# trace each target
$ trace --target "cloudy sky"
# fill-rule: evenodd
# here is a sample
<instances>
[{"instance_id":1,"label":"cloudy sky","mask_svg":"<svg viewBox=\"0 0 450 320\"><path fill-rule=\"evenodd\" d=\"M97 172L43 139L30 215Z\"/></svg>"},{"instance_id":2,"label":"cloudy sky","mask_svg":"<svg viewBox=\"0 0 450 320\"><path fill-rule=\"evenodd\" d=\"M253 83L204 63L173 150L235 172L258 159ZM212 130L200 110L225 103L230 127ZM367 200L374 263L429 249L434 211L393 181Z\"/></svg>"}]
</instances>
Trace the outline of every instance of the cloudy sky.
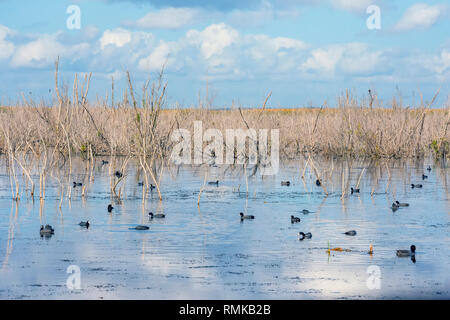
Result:
<instances>
[{"instance_id":1,"label":"cloudy sky","mask_svg":"<svg viewBox=\"0 0 450 320\"><path fill-rule=\"evenodd\" d=\"M427 101L441 87L439 103L445 103L450 93L450 6L447 1L365 0L149 0L44 0L36 1L14 0L0 0L0 102L9 103L18 100L22 92L27 95L49 99L48 89L53 87L54 60L60 55L62 78L69 86L75 73L93 72L91 98L106 95L110 89L112 76L119 91L126 85L123 71L130 70L137 84L152 76L166 63L166 79L169 83L169 104L179 103L185 107L197 102L199 93L205 91L206 82L217 106L229 106L232 102L246 106L255 106L261 103L268 92L272 90L271 106L318 106L326 100L333 106L336 97L348 88L362 98L370 87L382 99L387 101L399 94L407 104L419 101L420 91ZM381 29L368 29L367 22L374 22L367 10L372 4L380 7ZM67 28L76 25L67 10L72 4L80 7L80 29Z\"/></svg>"}]
</instances>

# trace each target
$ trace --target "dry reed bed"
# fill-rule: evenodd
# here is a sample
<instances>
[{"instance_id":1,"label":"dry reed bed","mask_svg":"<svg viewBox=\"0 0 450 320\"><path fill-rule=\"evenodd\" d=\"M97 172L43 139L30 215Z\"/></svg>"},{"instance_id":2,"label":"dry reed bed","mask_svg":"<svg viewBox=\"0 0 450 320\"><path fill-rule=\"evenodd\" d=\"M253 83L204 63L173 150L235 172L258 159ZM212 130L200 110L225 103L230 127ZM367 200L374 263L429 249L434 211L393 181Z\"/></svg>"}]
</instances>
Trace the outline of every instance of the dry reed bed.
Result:
<instances>
[{"instance_id":1,"label":"dry reed bed","mask_svg":"<svg viewBox=\"0 0 450 320\"><path fill-rule=\"evenodd\" d=\"M72 158L80 156L86 161L86 169L91 180L94 164L94 159L99 156L110 158L111 194L120 199L121 183L125 177L114 178L114 171L125 172L130 159L136 160L144 174L143 200L151 184L155 185L161 200L160 182L164 169L168 167L174 141L171 141L171 133L178 128L189 129L193 133L194 121L203 121L203 131L209 128L220 129L224 134L226 129L280 129L280 158L294 158L306 153L318 179L320 175L320 168L314 167L314 155L337 156L349 158L395 158L422 157L431 152L436 157L449 157L449 138L450 104L443 108L430 110L435 98L426 106L422 101L420 107L412 109L404 108L393 99L392 108L386 109L374 107L372 96L370 102L357 100L348 93L337 98L337 108L305 109L265 109L270 93L260 108L243 110L233 107L227 110L212 110L206 107L186 109L166 109L166 85L162 71L155 81L145 83L137 94L130 75L127 72L128 86L121 99L114 100L114 80L112 84L110 103L99 102L91 105L87 100L91 75L87 75L80 81L76 75L70 95L67 86L59 86L57 61L55 65L55 99L51 107L29 100L24 96L21 105L0 108L0 153L7 155L13 198L19 199L20 188L17 176L21 174L27 178L30 185L30 194L34 196L34 175L39 175L39 185L40 199L45 198L45 182L48 175L57 180L61 187L61 200L65 192L64 188L69 187L66 194L70 199L72 178ZM54 168L65 168L64 174Z\"/></svg>"},{"instance_id":2,"label":"dry reed bed","mask_svg":"<svg viewBox=\"0 0 450 320\"><path fill-rule=\"evenodd\" d=\"M146 110L135 111L130 105L113 108L102 106L91 106L84 108L71 106L57 107L31 107L15 106L2 109L0 113L0 126L3 132L0 138L0 148L2 153L7 153L9 141L13 150L18 149L32 151L38 156L43 152L42 148L57 148L57 153L66 156L70 153L89 158L90 152L94 155L137 156L145 151L149 154L157 152L160 157L166 158L170 155L171 147L170 134L177 128L189 129L193 133L193 121L203 121L203 130L210 128L220 129L224 134L225 129L247 129L243 119L252 129L280 129L280 150L282 157L294 158L308 151L314 154L329 156L373 157L378 158L402 158L426 155L431 151L437 155L448 155L449 131L449 109L375 109L352 107L344 107L333 109L251 110L218 110L196 109L161 110L150 131L140 133L139 121L150 121L155 116ZM141 145L141 135L150 135L151 145ZM65 117L62 121L61 113Z\"/></svg>"},{"instance_id":3,"label":"dry reed bed","mask_svg":"<svg viewBox=\"0 0 450 320\"><path fill-rule=\"evenodd\" d=\"M46 179L50 178L59 183L60 207L64 198L71 199L72 183L77 175L72 172L72 158L81 156L84 160L86 176L82 192L83 197L88 191L89 181L94 178L94 160L100 156L109 160L109 171L111 179L111 195L120 202L129 160L134 159L140 168L145 183L142 192L142 202L147 199L151 184L155 185L160 200L162 200L160 184L165 168L170 167L169 159L174 142L170 140L171 133L177 128L193 129L194 121L203 121L203 130L210 128L220 129L224 134L226 129L280 129L280 157L292 159L304 154L306 163L303 174L309 164L317 179L321 179L324 193L328 194L326 177L333 169L321 168L314 158L318 155L351 158L399 158L404 159L415 156L422 157L431 152L436 158L449 156L449 135L448 131L450 108L432 110L421 108L413 110L400 108L388 109L375 109L345 106L335 109L302 109L288 110L256 109L246 110L236 109L224 110L190 109L166 110L156 107L138 107L124 102L113 108L103 105L92 106L68 103L52 107L32 106L18 106L3 108L0 113L0 151L6 155L11 185L12 199L19 200L24 190L34 198L36 180L35 175L39 176L39 199L45 199ZM349 177L345 178L342 170L342 199L349 186ZM125 174L118 180L113 173L117 170ZM21 186L20 175L24 177L27 185Z\"/></svg>"}]
</instances>

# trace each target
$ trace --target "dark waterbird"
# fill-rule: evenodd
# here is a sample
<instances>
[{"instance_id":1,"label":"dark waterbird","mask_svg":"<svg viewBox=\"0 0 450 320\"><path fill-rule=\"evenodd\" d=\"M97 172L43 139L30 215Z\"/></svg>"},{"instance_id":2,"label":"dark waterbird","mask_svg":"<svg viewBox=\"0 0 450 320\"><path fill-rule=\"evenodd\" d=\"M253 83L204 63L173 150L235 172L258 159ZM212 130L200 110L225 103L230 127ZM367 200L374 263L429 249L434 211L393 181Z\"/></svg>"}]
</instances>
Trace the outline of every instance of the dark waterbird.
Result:
<instances>
[{"instance_id":1,"label":"dark waterbird","mask_svg":"<svg viewBox=\"0 0 450 320\"><path fill-rule=\"evenodd\" d=\"M306 233L302 232L299 232L299 240L301 241L305 239L310 239L312 238L312 234L310 232Z\"/></svg>"},{"instance_id":2,"label":"dark waterbird","mask_svg":"<svg viewBox=\"0 0 450 320\"><path fill-rule=\"evenodd\" d=\"M290 186L290 181L281 181L281 186Z\"/></svg>"},{"instance_id":3,"label":"dark waterbird","mask_svg":"<svg viewBox=\"0 0 450 320\"><path fill-rule=\"evenodd\" d=\"M144 186L144 182L138 182L138 186Z\"/></svg>"},{"instance_id":4,"label":"dark waterbird","mask_svg":"<svg viewBox=\"0 0 450 320\"><path fill-rule=\"evenodd\" d=\"M151 229L147 226L139 225L138 226L131 228L128 229L130 230L147 230Z\"/></svg>"},{"instance_id":5,"label":"dark waterbird","mask_svg":"<svg viewBox=\"0 0 450 320\"><path fill-rule=\"evenodd\" d=\"M218 186L219 184L219 180L215 181L212 181L208 182L208 185L214 185Z\"/></svg>"},{"instance_id":6,"label":"dark waterbird","mask_svg":"<svg viewBox=\"0 0 450 320\"><path fill-rule=\"evenodd\" d=\"M115 176L119 179L123 177L123 175L120 171L116 171L115 174Z\"/></svg>"},{"instance_id":7,"label":"dark waterbird","mask_svg":"<svg viewBox=\"0 0 450 320\"><path fill-rule=\"evenodd\" d=\"M85 221L81 221L79 224L79 226L87 228L89 228L90 224L89 221L83 222Z\"/></svg>"},{"instance_id":8,"label":"dark waterbird","mask_svg":"<svg viewBox=\"0 0 450 320\"><path fill-rule=\"evenodd\" d=\"M301 211L303 214L307 214L312 213L312 212L306 209L304 209Z\"/></svg>"},{"instance_id":9,"label":"dark waterbird","mask_svg":"<svg viewBox=\"0 0 450 320\"><path fill-rule=\"evenodd\" d=\"M108 212L111 213L114 208L110 203L107 208Z\"/></svg>"},{"instance_id":10,"label":"dark waterbird","mask_svg":"<svg viewBox=\"0 0 450 320\"><path fill-rule=\"evenodd\" d=\"M411 188L421 188L424 186L421 184L411 184Z\"/></svg>"},{"instance_id":11,"label":"dark waterbird","mask_svg":"<svg viewBox=\"0 0 450 320\"><path fill-rule=\"evenodd\" d=\"M316 181L316 186L321 186L321 182L318 178Z\"/></svg>"},{"instance_id":12,"label":"dark waterbird","mask_svg":"<svg viewBox=\"0 0 450 320\"><path fill-rule=\"evenodd\" d=\"M392 202L391 208L393 212L394 210L394 212L398 210L400 207L395 201L393 204Z\"/></svg>"},{"instance_id":13,"label":"dark waterbird","mask_svg":"<svg viewBox=\"0 0 450 320\"><path fill-rule=\"evenodd\" d=\"M360 189L359 188L357 189L353 189L355 188L351 187L351 194L356 193L360 193Z\"/></svg>"},{"instance_id":14,"label":"dark waterbird","mask_svg":"<svg viewBox=\"0 0 450 320\"><path fill-rule=\"evenodd\" d=\"M109 161L103 160L102 161L102 165L110 164L109 163Z\"/></svg>"},{"instance_id":15,"label":"dark waterbird","mask_svg":"<svg viewBox=\"0 0 450 320\"><path fill-rule=\"evenodd\" d=\"M428 179L428 176L424 174L422 174L422 180Z\"/></svg>"},{"instance_id":16,"label":"dark waterbird","mask_svg":"<svg viewBox=\"0 0 450 320\"><path fill-rule=\"evenodd\" d=\"M150 184L150 190L152 190L156 188L157 187L152 184Z\"/></svg>"},{"instance_id":17,"label":"dark waterbird","mask_svg":"<svg viewBox=\"0 0 450 320\"><path fill-rule=\"evenodd\" d=\"M52 226L48 225L45 226L41 225L40 230L40 236L42 237L44 236L48 237L54 234L54 230Z\"/></svg>"},{"instance_id":18,"label":"dark waterbird","mask_svg":"<svg viewBox=\"0 0 450 320\"><path fill-rule=\"evenodd\" d=\"M82 183L79 183L74 181L73 183L73 187L76 188L78 186L82 186Z\"/></svg>"},{"instance_id":19,"label":"dark waterbird","mask_svg":"<svg viewBox=\"0 0 450 320\"><path fill-rule=\"evenodd\" d=\"M165 218L165 214L153 214L151 211L149 214L150 219L157 218L162 219L160 218Z\"/></svg>"},{"instance_id":20,"label":"dark waterbird","mask_svg":"<svg viewBox=\"0 0 450 320\"><path fill-rule=\"evenodd\" d=\"M350 236L354 236L358 233L354 230L350 230L352 231L348 231L343 234Z\"/></svg>"},{"instance_id":21,"label":"dark waterbird","mask_svg":"<svg viewBox=\"0 0 450 320\"><path fill-rule=\"evenodd\" d=\"M241 212L240 214L241 220L241 221L244 220L250 219L254 219L256 218L252 215L243 215L245 214Z\"/></svg>"},{"instance_id":22,"label":"dark waterbird","mask_svg":"<svg viewBox=\"0 0 450 320\"><path fill-rule=\"evenodd\" d=\"M399 201L395 201L395 204L399 207L408 207L409 205L409 203L400 203Z\"/></svg>"},{"instance_id":23,"label":"dark waterbird","mask_svg":"<svg viewBox=\"0 0 450 320\"><path fill-rule=\"evenodd\" d=\"M427 170L427 171L431 171L432 170L430 165L429 167L428 165Z\"/></svg>"},{"instance_id":24,"label":"dark waterbird","mask_svg":"<svg viewBox=\"0 0 450 320\"><path fill-rule=\"evenodd\" d=\"M415 245L411 245L410 250L397 250L396 253L397 257L406 257L415 256L415 253L416 249Z\"/></svg>"},{"instance_id":25,"label":"dark waterbird","mask_svg":"<svg viewBox=\"0 0 450 320\"><path fill-rule=\"evenodd\" d=\"M291 223L298 223L302 220L298 217L294 217L296 216L291 215Z\"/></svg>"}]
</instances>

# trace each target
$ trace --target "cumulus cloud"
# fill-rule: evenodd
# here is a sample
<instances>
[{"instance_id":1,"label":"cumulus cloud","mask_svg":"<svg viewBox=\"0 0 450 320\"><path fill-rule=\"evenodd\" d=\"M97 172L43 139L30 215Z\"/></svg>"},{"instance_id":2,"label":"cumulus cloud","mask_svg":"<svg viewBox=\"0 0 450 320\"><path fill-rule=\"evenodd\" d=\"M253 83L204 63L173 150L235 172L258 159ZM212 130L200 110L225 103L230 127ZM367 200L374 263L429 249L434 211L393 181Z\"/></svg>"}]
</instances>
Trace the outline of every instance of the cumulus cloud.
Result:
<instances>
[{"instance_id":1,"label":"cumulus cloud","mask_svg":"<svg viewBox=\"0 0 450 320\"><path fill-rule=\"evenodd\" d=\"M383 61L383 51L371 49L367 44L361 43L349 43L347 44L332 45L325 48L320 48L312 50L310 57L300 66L300 70L306 72L315 72L326 77L333 77L337 71L343 74L368 74L379 71L377 69Z\"/></svg>"},{"instance_id":2,"label":"cumulus cloud","mask_svg":"<svg viewBox=\"0 0 450 320\"><path fill-rule=\"evenodd\" d=\"M425 29L430 27L436 23L440 17L444 15L447 9L447 5L430 5L423 3L418 3L408 8L398 23L394 26L394 30L401 31L406 31L416 29Z\"/></svg>"},{"instance_id":3,"label":"cumulus cloud","mask_svg":"<svg viewBox=\"0 0 450 320\"><path fill-rule=\"evenodd\" d=\"M190 30L187 34L187 38L190 43L199 47L204 58L208 59L215 55L221 54L225 48L226 48L237 41L239 37L239 33L235 30L228 26L223 23L219 24L212 24L202 31Z\"/></svg>"},{"instance_id":4,"label":"cumulus cloud","mask_svg":"<svg viewBox=\"0 0 450 320\"><path fill-rule=\"evenodd\" d=\"M393 53L386 49L375 48L369 44L357 42L314 46L299 39L287 37L273 37L266 34L257 34L240 32L226 23L220 23L201 28L188 30L177 39L170 41L158 38L152 33L122 27L106 30L101 33L94 28L82 37L69 37L67 31L55 34L21 35L15 40L12 31L5 27L0 26L0 54L2 68L6 65L10 68L28 67L37 68L53 68L53 64L58 55L63 60L73 64L80 71L92 71L106 78L113 75L116 80L125 69L139 76L146 72L159 71L164 65L167 71L194 80L201 79L207 72L209 79L232 79L237 80L260 79L319 79L325 81L348 79L397 76L397 78L411 70L414 74L424 74L435 75L437 79L443 79L450 74L450 50L445 49L434 55L423 56L417 55L409 59L403 53Z\"/></svg>"},{"instance_id":5,"label":"cumulus cloud","mask_svg":"<svg viewBox=\"0 0 450 320\"><path fill-rule=\"evenodd\" d=\"M125 22L124 25L128 26L152 29L177 29L189 25L193 24L200 16L200 10L191 8L177 8L169 7L156 11L152 11L148 13L143 17L139 19L135 22Z\"/></svg>"},{"instance_id":6,"label":"cumulus cloud","mask_svg":"<svg viewBox=\"0 0 450 320\"><path fill-rule=\"evenodd\" d=\"M415 64L421 66L426 69L426 70L438 75L441 75L447 72L450 72L450 48L445 48L441 50L440 54L436 55L417 55L411 58L410 61Z\"/></svg>"},{"instance_id":7,"label":"cumulus cloud","mask_svg":"<svg viewBox=\"0 0 450 320\"><path fill-rule=\"evenodd\" d=\"M122 28L106 29L96 42L90 61L90 68L104 72L114 72L118 67L131 70L136 67L136 65L143 56L148 56L151 51L155 49L156 45L156 40L153 34L148 32L128 30Z\"/></svg>"},{"instance_id":8,"label":"cumulus cloud","mask_svg":"<svg viewBox=\"0 0 450 320\"><path fill-rule=\"evenodd\" d=\"M121 47L125 46L126 44L130 43L131 39L131 32L127 30L120 28L118 28L114 30L107 30L105 31L100 39L100 44L102 49L109 45L113 45L120 48Z\"/></svg>"},{"instance_id":9,"label":"cumulus cloud","mask_svg":"<svg viewBox=\"0 0 450 320\"><path fill-rule=\"evenodd\" d=\"M6 27L2 25L0 25L0 60L8 59L13 53L15 49L15 45L11 42L7 40L7 36L8 37L13 34L13 31Z\"/></svg>"},{"instance_id":10,"label":"cumulus cloud","mask_svg":"<svg viewBox=\"0 0 450 320\"><path fill-rule=\"evenodd\" d=\"M12 58L11 64L15 67L26 67L41 68L53 65L58 56L62 56L71 61L72 63L88 55L90 51L90 47L89 43L81 43L70 45L66 45L58 41L59 34L52 35L40 35L37 39L22 45L18 46Z\"/></svg>"},{"instance_id":11,"label":"cumulus cloud","mask_svg":"<svg viewBox=\"0 0 450 320\"><path fill-rule=\"evenodd\" d=\"M178 29L189 26L198 25L202 23L211 23L220 21L229 25L244 27L251 27L260 26L277 19L285 19L298 17L300 11L294 8L286 9L275 9L269 1L264 0L259 8L238 8L225 12L212 8L207 8L171 7L156 9L149 12L141 18L135 21L123 21L121 26L134 28L153 29Z\"/></svg>"},{"instance_id":12,"label":"cumulus cloud","mask_svg":"<svg viewBox=\"0 0 450 320\"><path fill-rule=\"evenodd\" d=\"M138 66L140 70L145 71L160 71L163 67L168 66L173 67L175 63L180 62L175 59L175 55L179 52L179 47L177 43L161 41L159 45L146 57L139 60Z\"/></svg>"}]
</instances>

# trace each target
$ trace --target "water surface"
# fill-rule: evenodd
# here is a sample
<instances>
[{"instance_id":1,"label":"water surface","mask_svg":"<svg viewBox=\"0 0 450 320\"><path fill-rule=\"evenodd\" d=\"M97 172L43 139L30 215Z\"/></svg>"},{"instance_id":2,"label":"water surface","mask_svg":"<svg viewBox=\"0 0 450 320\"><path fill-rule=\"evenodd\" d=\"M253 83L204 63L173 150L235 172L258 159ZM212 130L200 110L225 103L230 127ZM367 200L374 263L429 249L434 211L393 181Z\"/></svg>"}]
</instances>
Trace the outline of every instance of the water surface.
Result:
<instances>
[{"instance_id":1,"label":"water surface","mask_svg":"<svg viewBox=\"0 0 450 320\"><path fill-rule=\"evenodd\" d=\"M151 193L143 206L142 202L139 171L131 166L128 170L121 204L112 202L109 190L110 178L108 167L95 164L94 181L87 181L82 165L75 172L77 181L82 181L88 186L86 196L82 197L80 188L73 189L71 200L64 199L59 210L58 184L48 177L45 203L33 200L22 190L20 202L11 201L10 180L4 165L0 181L0 299L301 299L450 299L449 203L448 170L435 165L429 174L425 169L428 163L393 163L368 167L368 163L350 163L324 160L319 164L325 176L324 183L330 195L326 197L322 188L315 186L315 175L308 170L302 180L303 161L286 162L276 176L263 178L258 174L248 179L248 194L246 180L241 171L221 167L166 169L161 185L164 202L159 203L156 191ZM81 290L69 290L66 285L67 267L77 264L81 271ZM363 168L367 168L360 181L361 193L341 197L343 169L347 186L355 186ZM367 284L369 266L378 266L381 273L379 289L370 289ZM416 262L396 256L396 249L408 249L412 243L417 247ZM55 234L48 240L39 236L39 225L49 223L55 228ZM206 169L209 181L220 180L219 186L206 186L201 196L201 205L197 206L198 193L203 184ZM390 208L391 202L398 199L411 205L394 212ZM167 214L165 219L148 220L148 211ZM298 231L312 232L312 240L298 241ZM256 216L255 220L240 222L240 211ZM136 231L127 229L140 224L150 225L150 231ZM328 246L345 248L352 251L327 253ZM76 224L89 219L91 226L87 231ZM290 215L301 217L301 223L291 224ZM423 189L411 189L410 183L423 183ZM111 202L116 207L112 214L108 214L106 207ZM355 238L344 235L347 230L357 230ZM291 187L281 186L281 180L291 180ZM307 215L301 213L302 208L314 211ZM367 254L371 243L374 249L373 255ZM430 177L422 182L423 171Z\"/></svg>"}]
</instances>

